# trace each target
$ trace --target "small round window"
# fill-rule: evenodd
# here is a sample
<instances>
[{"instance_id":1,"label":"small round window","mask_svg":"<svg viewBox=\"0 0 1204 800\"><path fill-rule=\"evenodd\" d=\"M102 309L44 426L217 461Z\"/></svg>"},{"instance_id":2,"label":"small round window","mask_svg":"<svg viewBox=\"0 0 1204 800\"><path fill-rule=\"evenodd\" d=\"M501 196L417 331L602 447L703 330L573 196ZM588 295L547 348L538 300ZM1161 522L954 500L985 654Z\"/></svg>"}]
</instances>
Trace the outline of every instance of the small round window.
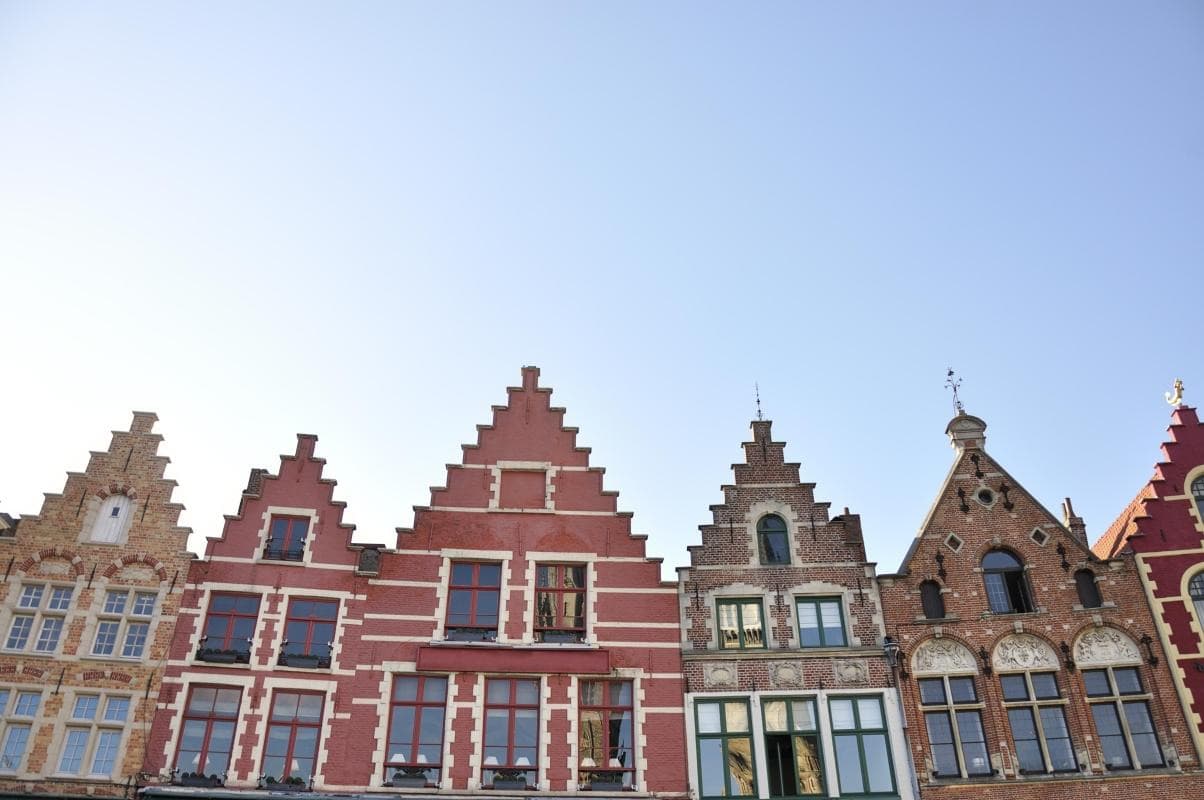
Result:
<instances>
[{"instance_id":1,"label":"small round window","mask_svg":"<svg viewBox=\"0 0 1204 800\"><path fill-rule=\"evenodd\" d=\"M990 507L995 501L995 494L991 489L983 487L978 490L975 495L976 500L981 504Z\"/></svg>"}]
</instances>

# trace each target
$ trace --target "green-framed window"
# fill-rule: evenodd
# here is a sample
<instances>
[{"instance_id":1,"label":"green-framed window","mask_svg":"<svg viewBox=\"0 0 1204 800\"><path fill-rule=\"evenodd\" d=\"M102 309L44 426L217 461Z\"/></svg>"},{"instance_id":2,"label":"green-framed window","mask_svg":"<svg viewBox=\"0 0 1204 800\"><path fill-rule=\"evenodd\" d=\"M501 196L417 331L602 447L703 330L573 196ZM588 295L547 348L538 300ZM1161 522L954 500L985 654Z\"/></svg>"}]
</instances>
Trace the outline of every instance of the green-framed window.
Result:
<instances>
[{"instance_id":1,"label":"green-framed window","mask_svg":"<svg viewBox=\"0 0 1204 800\"><path fill-rule=\"evenodd\" d=\"M882 699L878 694L869 696L837 697L829 699L833 744L836 756L838 776L841 795L866 795L895 794L895 785L891 754Z\"/></svg>"},{"instance_id":2,"label":"green-framed window","mask_svg":"<svg viewBox=\"0 0 1204 800\"><path fill-rule=\"evenodd\" d=\"M764 649L766 645L762 601L758 598L742 598L738 599L718 599L717 604L719 643L721 649Z\"/></svg>"},{"instance_id":3,"label":"green-framed window","mask_svg":"<svg viewBox=\"0 0 1204 800\"><path fill-rule=\"evenodd\" d=\"M821 796L825 794L823 761L821 751L816 704L814 698L770 698L763 701L763 720L769 797L794 797Z\"/></svg>"},{"instance_id":4,"label":"green-framed window","mask_svg":"<svg viewBox=\"0 0 1204 800\"><path fill-rule=\"evenodd\" d=\"M796 601L800 633L800 646L805 648L810 647L842 647L848 645L844 625L841 599L837 597L799 597Z\"/></svg>"},{"instance_id":5,"label":"green-framed window","mask_svg":"<svg viewBox=\"0 0 1204 800\"><path fill-rule=\"evenodd\" d=\"M749 707L745 698L695 701L695 715L700 796L706 798L757 797L757 790Z\"/></svg>"}]
</instances>

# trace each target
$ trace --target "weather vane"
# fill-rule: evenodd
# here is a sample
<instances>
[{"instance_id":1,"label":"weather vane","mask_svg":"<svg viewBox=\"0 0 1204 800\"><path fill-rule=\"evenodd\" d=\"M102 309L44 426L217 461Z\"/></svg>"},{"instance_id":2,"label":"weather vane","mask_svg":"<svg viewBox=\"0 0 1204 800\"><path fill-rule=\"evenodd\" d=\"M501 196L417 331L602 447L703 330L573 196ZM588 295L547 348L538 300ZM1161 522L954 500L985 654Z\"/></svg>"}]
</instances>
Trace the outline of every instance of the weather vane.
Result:
<instances>
[{"instance_id":1,"label":"weather vane","mask_svg":"<svg viewBox=\"0 0 1204 800\"><path fill-rule=\"evenodd\" d=\"M952 392L955 415L959 415L964 414L964 407L962 402L959 397L959 389L962 382L962 378L956 378L953 368L948 368L947 375L947 379L945 383L945 387L951 389Z\"/></svg>"},{"instance_id":2,"label":"weather vane","mask_svg":"<svg viewBox=\"0 0 1204 800\"><path fill-rule=\"evenodd\" d=\"M1182 379L1176 379L1173 386L1173 392L1165 393L1165 398L1168 404L1175 406L1181 406L1183 401L1183 391L1184 387Z\"/></svg>"},{"instance_id":3,"label":"weather vane","mask_svg":"<svg viewBox=\"0 0 1204 800\"><path fill-rule=\"evenodd\" d=\"M758 422L763 420L763 415L761 405L761 401L759 393L759 383L755 383L756 406L757 410L756 413Z\"/></svg>"}]
</instances>

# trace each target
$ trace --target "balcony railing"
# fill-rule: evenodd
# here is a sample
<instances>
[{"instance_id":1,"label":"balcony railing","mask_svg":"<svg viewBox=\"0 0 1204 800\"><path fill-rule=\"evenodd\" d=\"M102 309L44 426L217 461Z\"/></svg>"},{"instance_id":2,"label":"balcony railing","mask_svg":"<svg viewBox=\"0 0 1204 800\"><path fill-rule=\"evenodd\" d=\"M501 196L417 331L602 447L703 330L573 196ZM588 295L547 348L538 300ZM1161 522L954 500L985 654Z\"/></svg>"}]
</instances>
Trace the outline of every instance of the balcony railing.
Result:
<instances>
[{"instance_id":1,"label":"balcony railing","mask_svg":"<svg viewBox=\"0 0 1204 800\"><path fill-rule=\"evenodd\" d=\"M323 669L330 668L332 661L331 656L332 644L315 644L314 648L324 648L326 652L324 655L317 653L287 653L289 642L285 639L282 643L282 650L278 657L278 665L288 667L310 669Z\"/></svg>"},{"instance_id":2,"label":"balcony railing","mask_svg":"<svg viewBox=\"0 0 1204 800\"><path fill-rule=\"evenodd\" d=\"M245 649L240 647L225 648L208 646L208 637L202 637L196 655L196 660L212 663L224 663L229 664L236 663L249 664L252 641L249 637L245 640L232 640L231 645L245 641L246 645Z\"/></svg>"},{"instance_id":3,"label":"balcony railing","mask_svg":"<svg viewBox=\"0 0 1204 800\"><path fill-rule=\"evenodd\" d=\"M385 772L384 786L389 787L425 788L436 787L441 768L437 765L423 764L413 765L386 765Z\"/></svg>"},{"instance_id":4,"label":"balcony railing","mask_svg":"<svg viewBox=\"0 0 1204 800\"><path fill-rule=\"evenodd\" d=\"M277 560L299 562L304 560L304 541L300 545L285 549L284 543L269 539L266 544L263 553L263 558L269 560Z\"/></svg>"},{"instance_id":5,"label":"balcony railing","mask_svg":"<svg viewBox=\"0 0 1204 800\"><path fill-rule=\"evenodd\" d=\"M215 774L207 775L201 772L183 772L173 769L171 773L171 784L188 787L213 788L224 786L226 774L219 775Z\"/></svg>"}]
</instances>

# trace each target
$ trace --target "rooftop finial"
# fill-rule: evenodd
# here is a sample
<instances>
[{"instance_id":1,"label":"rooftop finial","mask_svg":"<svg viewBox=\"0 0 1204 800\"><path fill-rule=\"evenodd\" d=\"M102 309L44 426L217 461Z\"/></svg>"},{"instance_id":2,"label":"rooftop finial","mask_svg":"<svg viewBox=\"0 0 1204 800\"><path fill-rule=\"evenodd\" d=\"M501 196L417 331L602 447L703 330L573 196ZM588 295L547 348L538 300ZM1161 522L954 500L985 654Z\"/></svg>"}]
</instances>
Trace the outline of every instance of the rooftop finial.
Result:
<instances>
[{"instance_id":1,"label":"rooftop finial","mask_svg":"<svg viewBox=\"0 0 1204 800\"><path fill-rule=\"evenodd\" d=\"M756 415L758 421L763 421L763 416L759 391L759 383L755 383L756 407L757 408Z\"/></svg>"},{"instance_id":2,"label":"rooftop finial","mask_svg":"<svg viewBox=\"0 0 1204 800\"><path fill-rule=\"evenodd\" d=\"M947 371L947 379L945 383L945 387L951 389L952 393L955 415L960 415L965 413L963 404L959 397L959 389L963 379L955 377L955 371L950 367Z\"/></svg>"},{"instance_id":3,"label":"rooftop finial","mask_svg":"<svg viewBox=\"0 0 1204 800\"><path fill-rule=\"evenodd\" d=\"M1176 379L1173 386L1173 392L1165 393L1165 397L1168 404L1178 407L1182 405L1183 399L1183 391L1184 387L1182 379Z\"/></svg>"}]
</instances>

